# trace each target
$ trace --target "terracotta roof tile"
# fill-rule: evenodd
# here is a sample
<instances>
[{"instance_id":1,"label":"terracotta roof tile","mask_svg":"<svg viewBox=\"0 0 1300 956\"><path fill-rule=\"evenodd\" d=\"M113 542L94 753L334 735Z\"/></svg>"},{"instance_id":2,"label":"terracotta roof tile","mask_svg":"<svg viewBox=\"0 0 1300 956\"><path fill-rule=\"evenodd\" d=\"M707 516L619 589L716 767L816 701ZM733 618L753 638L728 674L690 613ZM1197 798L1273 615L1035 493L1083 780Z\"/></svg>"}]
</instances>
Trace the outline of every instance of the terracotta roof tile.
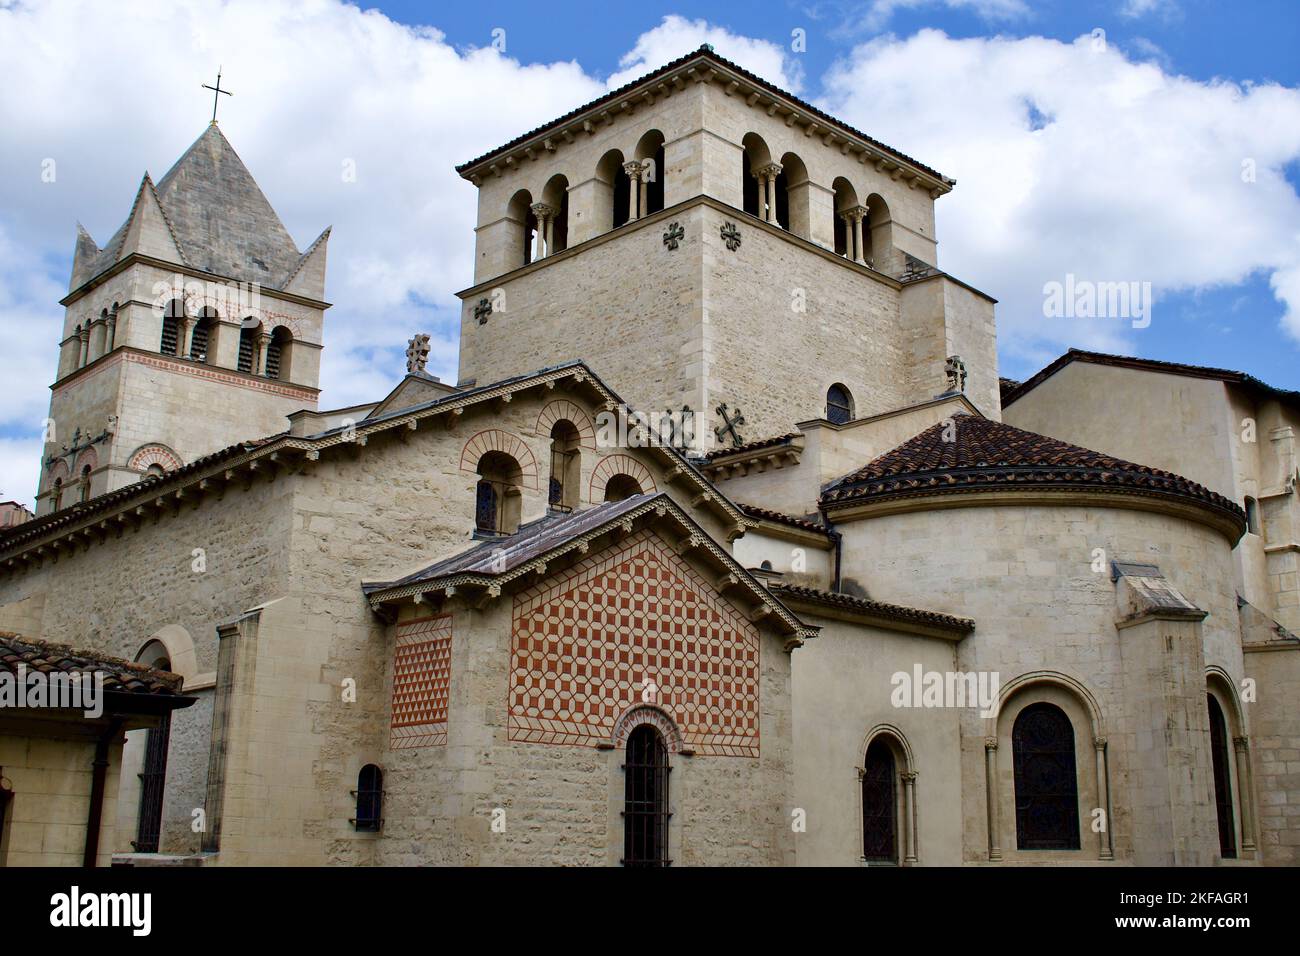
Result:
<instances>
[{"instance_id":1,"label":"terracotta roof tile","mask_svg":"<svg viewBox=\"0 0 1300 956\"><path fill-rule=\"evenodd\" d=\"M830 530L819 520L813 520L809 518L795 516L756 506L737 502L738 507L748 516L789 525L822 534L827 534Z\"/></svg>"},{"instance_id":2,"label":"terracotta roof tile","mask_svg":"<svg viewBox=\"0 0 1300 956\"><path fill-rule=\"evenodd\" d=\"M797 431L785 434L752 441L736 446L721 447L708 452L705 456L706 463L735 454L741 454L783 444L788 443L798 436Z\"/></svg>"},{"instance_id":3,"label":"terracotta roof tile","mask_svg":"<svg viewBox=\"0 0 1300 956\"><path fill-rule=\"evenodd\" d=\"M25 638L9 632L0 632L0 671L17 674L18 664L25 664L28 672L82 674L103 673L104 689L111 692L151 695L179 696L183 681L181 675L154 669L142 664L57 644Z\"/></svg>"},{"instance_id":4,"label":"terracotta roof tile","mask_svg":"<svg viewBox=\"0 0 1300 956\"><path fill-rule=\"evenodd\" d=\"M966 415L936 424L862 468L835 481L822 494L822 503L829 507L852 501L1008 487L1093 487L1170 496L1197 502L1244 523L1244 512L1235 503L1182 476L1127 461L981 417ZM946 442L944 432L951 425L955 430Z\"/></svg>"},{"instance_id":5,"label":"terracotta roof tile","mask_svg":"<svg viewBox=\"0 0 1300 956\"><path fill-rule=\"evenodd\" d=\"M974 620L938 612L930 611L819 589L773 582L768 588L779 598L794 600L799 599L812 603L860 611L898 620L935 626L967 633L975 628Z\"/></svg>"}]
</instances>

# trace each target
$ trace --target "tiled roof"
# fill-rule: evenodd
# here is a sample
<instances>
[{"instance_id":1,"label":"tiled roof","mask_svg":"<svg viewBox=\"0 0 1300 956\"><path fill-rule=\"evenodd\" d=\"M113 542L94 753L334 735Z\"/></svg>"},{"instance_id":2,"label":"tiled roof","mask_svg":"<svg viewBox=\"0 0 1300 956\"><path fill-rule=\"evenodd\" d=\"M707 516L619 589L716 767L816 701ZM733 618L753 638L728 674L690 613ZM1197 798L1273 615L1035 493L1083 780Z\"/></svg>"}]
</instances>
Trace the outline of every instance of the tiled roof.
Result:
<instances>
[{"instance_id":1,"label":"tiled roof","mask_svg":"<svg viewBox=\"0 0 1300 956\"><path fill-rule=\"evenodd\" d=\"M859 611L910 623L923 624L963 632L974 630L975 622L971 619L863 598L845 594L789 584L773 583L768 588L781 599L800 600L821 605Z\"/></svg>"},{"instance_id":2,"label":"tiled roof","mask_svg":"<svg viewBox=\"0 0 1300 956\"><path fill-rule=\"evenodd\" d=\"M1300 401L1300 391L1283 389L1272 386L1255 377L1240 371L1170 362L1075 349L1071 349L1030 378L1003 393L1003 407L1020 398L1070 363L1076 361L1200 378L1217 379L1228 383L1239 384L1258 391L1269 397L1295 403Z\"/></svg>"},{"instance_id":3,"label":"tiled roof","mask_svg":"<svg viewBox=\"0 0 1300 956\"><path fill-rule=\"evenodd\" d=\"M1180 475L1126 461L977 416L964 415L936 424L862 468L832 483L822 494L822 503L829 506L855 501L1012 487L1029 489L1091 487L1169 496L1194 501L1244 523L1244 512L1235 503ZM952 427L951 440L944 441L947 428Z\"/></svg>"},{"instance_id":4,"label":"tiled roof","mask_svg":"<svg viewBox=\"0 0 1300 956\"><path fill-rule=\"evenodd\" d=\"M0 671L17 675L18 664L25 664L28 672L104 674L104 691L145 695L179 696L183 681L181 675L154 669L141 664L69 647L30 639L8 632L0 632Z\"/></svg>"},{"instance_id":5,"label":"tiled roof","mask_svg":"<svg viewBox=\"0 0 1300 956\"><path fill-rule=\"evenodd\" d=\"M50 530L75 523L91 515L109 510L116 504L141 493L149 488L171 483L173 479L191 475L219 462L243 455L288 434L287 432L264 438L240 442L197 459L162 475L144 477L139 481L47 514L0 531L0 550L41 535Z\"/></svg>"},{"instance_id":6,"label":"tiled roof","mask_svg":"<svg viewBox=\"0 0 1300 956\"><path fill-rule=\"evenodd\" d=\"M705 461L710 461L736 454L742 454L788 443L798 436L798 433L792 432L783 435L759 439L736 446L721 447L708 452L705 456Z\"/></svg>"},{"instance_id":7,"label":"tiled roof","mask_svg":"<svg viewBox=\"0 0 1300 956\"><path fill-rule=\"evenodd\" d=\"M822 522L803 517L798 517L748 504L737 502L738 507L748 516L788 525L823 534L828 533L828 529Z\"/></svg>"},{"instance_id":8,"label":"tiled roof","mask_svg":"<svg viewBox=\"0 0 1300 956\"><path fill-rule=\"evenodd\" d=\"M367 593L388 588L464 574L492 577L502 575L582 534L604 525L654 498L656 494L640 494L615 502L606 502L585 510L562 514L551 514L524 525L514 534L484 540L467 550L393 582L367 584L362 587Z\"/></svg>"},{"instance_id":9,"label":"tiled roof","mask_svg":"<svg viewBox=\"0 0 1300 956\"><path fill-rule=\"evenodd\" d=\"M955 181L909 156L869 136L764 79L717 54L710 46L704 46L592 101L587 103L472 160L457 166L455 171L462 173L535 137L564 125L586 112L613 101L630 91L677 69L696 59L713 62L741 76L772 94L783 97L801 109L897 158L951 186Z\"/></svg>"}]
</instances>

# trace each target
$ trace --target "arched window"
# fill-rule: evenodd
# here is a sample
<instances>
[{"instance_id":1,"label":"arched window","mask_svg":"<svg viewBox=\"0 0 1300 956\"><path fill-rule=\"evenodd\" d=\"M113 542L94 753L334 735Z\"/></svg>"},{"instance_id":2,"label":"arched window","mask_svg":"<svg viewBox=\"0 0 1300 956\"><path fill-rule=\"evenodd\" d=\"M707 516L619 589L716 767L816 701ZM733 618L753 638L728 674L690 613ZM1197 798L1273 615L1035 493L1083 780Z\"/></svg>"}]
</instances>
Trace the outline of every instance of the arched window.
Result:
<instances>
[{"instance_id":1,"label":"arched window","mask_svg":"<svg viewBox=\"0 0 1300 956\"><path fill-rule=\"evenodd\" d=\"M629 221L630 181L624 169L625 160L624 155L620 150L610 150L604 154L597 165L596 178L600 186L597 192L597 207L594 213L597 222L609 222L611 228L617 228Z\"/></svg>"},{"instance_id":2,"label":"arched window","mask_svg":"<svg viewBox=\"0 0 1300 956\"><path fill-rule=\"evenodd\" d=\"M211 344L217 320L215 310L205 307L196 321L190 340L189 358L195 362L207 363Z\"/></svg>"},{"instance_id":3,"label":"arched window","mask_svg":"<svg viewBox=\"0 0 1300 956\"><path fill-rule=\"evenodd\" d=\"M577 506L580 485L581 459L579 448L580 438L577 426L565 419L556 422L551 429L551 466L548 497L548 504L556 510L571 511Z\"/></svg>"},{"instance_id":4,"label":"arched window","mask_svg":"<svg viewBox=\"0 0 1300 956\"><path fill-rule=\"evenodd\" d=\"M862 779L863 857L868 862L898 863L897 771L893 751L882 737L877 736L870 744L866 754Z\"/></svg>"},{"instance_id":5,"label":"arched window","mask_svg":"<svg viewBox=\"0 0 1300 956\"><path fill-rule=\"evenodd\" d=\"M542 190L542 202L552 209L550 222L546 222L546 234L542 237L546 247L546 255L553 255L568 248L568 177L556 175L547 180L546 190Z\"/></svg>"},{"instance_id":6,"label":"arched window","mask_svg":"<svg viewBox=\"0 0 1300 956\"><path fill-rule=\"evenodd\" d=\"M518 528L521 512L521 489L522 471L517 461L509 455L499 451L489 451L482 456L476 468L480 478L476 486L475 521L477 531L486 534L513 534Z\"/></svg>"},{"instance_id":7,"label":"arched window","mask_svg":"<svg viewBox=\"0 0 1300 956\"><path fill-rule=\"evenodd\" d=\"M285 326L277 326L273 331L267 346L266 367L266 377L278 379L288 379L290 371L290 363L289 359L292 340L292 335Z\"/></svg>"},{"instance_id":8,"label":"arched window","mask_svg":"<svg viewBox=\"0 0 1300 956\"><path fill-rule=\"evenodd\" d=\"M644 216L664 209L664 175L664 136L659 130L650 130L642 136L636 148L636 157L643 165L640 181L641 194L640 215Z\"/></svg>"},{"instance_id":9,"label":"arched window","mask_svg":"<svg viewBox=\"0 0 1300 956\"><path fill-rule=\"evenodd\" d=\"M851 394L847 388L841 384L835 383L827 390L825 418L830 422L837 424L844 424L853 420L853 404Z\"/></svg>"},{"instance_id":10,"label":"arched window","mask_svg":"<svg viewBox=\"0 0 1300 956\"><path fill-rule=\"evenodd\" d=\"M642 494L642 488L635 478L629 475L621 473L611 477L605 485L605 502L612 502L621 501L636 495Z\"/></svg>"},{"instance_id":11,"label":"arched window","mask_svg":"<svg viewBox=\"0 0 1300 956\"><path fill-rule=\"evenodd\" d=\"M879 194L872 193L867 199L868 217L863 226L864 247L863 258L866 263L879 271L883 271L889 267L889 260L892 254L892 218L887 203Z\"/></svg>"},{"instance_id":12,"label":"arched window","mask_svg":"<svg viewBox=\"0 0 1300 956\"><path fill-rule=\"evenodd\" d=\"M63 481L62 476L55 478L53 484L53 501L52 510L56 511L60 509L62 505Z\"/></svg>"},{"instance_id":13,"label":"arched window","mask_svg":"<svg viewBox=\"0 0 1300 956\"><path fill-rule=\"evenodd\" d=\"M667 746L659 731L651 724L641 724L632 731L628 739L625 764L624 847L622 865L632 867L665 867L671 862L668 856L669 792L669 774Z\"/></svg>"},{"instance_id":14,"label":"arched window","mask_svg":"<svg viewBox=\"0 0 1300 956\"><path fill-rule=\"evenodd\" d=\"M1080 849L1076 763L1073 728L1068 717L1059 707L1047 702L1038 702L1025 707L1016 718L1012 732L1017 843L1020 850L1051 849Z\"/></svg>"},{"instance_id":15,"label":"arched window","mask_svg":"<svg viewBox=\"0 0 1300 956\"><path fill-rule=\"evenodd\" d=\"M776 195L777 201L776 219L779 225L796 235L806 238L811 238L810 208L812 187L805 164L797 154L791 152L783 155L780 161L782 170L778 178Z\"/></svg>"},{"instance_id":16,"label":"arched window","mask_svg":"<svg viewBox=\"0 0 1300 956\"><path fill-rule=\"evenodd\" d=\"M857 242L857 228L853 220L853 212L858 206L857 192L846 179L839 177L833 181L834 197L834 252L850 259L857 259L861 257L861 250L854 249Z\"/></svg>"},{"instance_id":17,"label":"arched window","mask_svg":"<svg viewBox=\"0 0 1300 956\"><path fill-rule=\"evenodd\" d=\"M245 319L241 325L238 348L237 369L242 372L253 374L256 356L258 337L261 327L260 322L250 317Z\"/></svg>"},{"instance_id":18,"label":"arched window","mask_svg":"<svg viewBox=\"0 0 1300 956\"><path fill-rule=\"evenodd\" d=\"M181 348L182 321L184 317L184 303L180 300L174 299L169 301L164 310L160 347L160 353L176 356L180 354Z\"/></svg>"},{"instance_id":19,"label":"arched window","mask_svg":"<svg viewBox=\"0 0 1300 956\"><path fill-rule=\"evenodd\" d=\"M741 186L742 208L746 212L764 221L771 221L769 205L769 191L765 177L766 171L772 164L771 153L765 141L755 133L747 133L742 140Z\"/></svg>"},{"instance_id":20,"label":"arched window","mask_svg":"<svg viewBox=\"0 0 1300 956\"><path fill-rule=\"evenodd\" d=\"M159 851L161 839L162 816L170 735L170 714L163 714L158 724L147 729L143 762L140 773L140 796L136 839L130 842L136 851L142 853L155 853ZM160 641L150 640L136 656L136 662L159 670L170 671L172 666L167 649Z\"/></svg>"},{"instance_id":21,"label":"arched window","mask_svg":"<svg viewBox=\"0 0 1300 956\"><path fill-rule=\"evenodd\" d=\"M1209 715L1211 748L1214 786L1219 840L1221 857L1229 860L1237 857L1235 826L1230 776L1227 724L1221 707L1214 694L1207 694Z\"/></svg>"},{"instance_id":22,"label":"arched window","mask_svg":"<svg viewBox=\"0 0 1300 956\"><path fill-rule=\"evenodd\" d=\"M362 767L358 775L357 789L354 793L356 800L356 815L352 822L357 832L377 832L382 828L383 782L382 770L376 765L368 764Z\"/></svg>"},{"instance_id":23,"label":"arched window","mask_svg":"<svg viewBox=\"0 0 1300 956\"><path fill-rule=\"evenodd\" d=\"M88 501L90 497L91 477L91 466L87 464L83 466L80 475L79 501L83 502Z\"/></svg>"}]
</instances>

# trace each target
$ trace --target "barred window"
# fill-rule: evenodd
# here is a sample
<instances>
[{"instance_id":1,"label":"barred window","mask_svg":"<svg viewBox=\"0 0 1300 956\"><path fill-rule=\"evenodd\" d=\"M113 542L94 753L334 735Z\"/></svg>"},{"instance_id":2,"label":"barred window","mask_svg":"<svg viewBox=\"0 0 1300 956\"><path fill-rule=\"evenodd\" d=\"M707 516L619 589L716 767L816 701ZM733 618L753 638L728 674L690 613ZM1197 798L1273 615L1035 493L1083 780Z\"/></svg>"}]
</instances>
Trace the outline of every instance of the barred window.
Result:
<instances>
[{"instance_id":1,"label":"barred window","mask_svg":"<svg viewBox=\"0 0 1300 956\"><path fill-rule=\"evenodd\" d=\"M851 394L845 386L837 383L831 386L827 391L825 416L828 421L838 424L843 424L853 420L853 406Z\"/></svg>"},{"instance_id":2,"label":"barred window","mask_svg":"<svg viewBox=\"0 0 1300 956\"><path fill-rule=\"evenodd\" d=\"M359 772L357 789L354 793L356 800L356 815L352 822L357 832L377 832L382 828L383 782L383 774L380 768L372 764L366 764Z\"/></svg>"},{"instance_id":3,"label":"barred window","mask_svg":"<svg viewBox=\"0 0 1300 956\"><path fill-rule=\"evenodd\" d=\"M647 723L634 728L628 739L625 766L625 806L623 812L625 843L622 864L629 867L667 867L671 862L668 856L669 790L669 769L666 743L656 728Z\"/></svg>"},{"instance_id":4,"label":"barred window","mask_svg":"<svg viewBox=\"0 0 1300 956\"><path fill-rule=\"evenodd\" d=\"M863 857L870 862L887 862L894 863L898 862L897 817L896 803L897 783L896 764L892 751L884 739L876 737L867 749L862 779Z\"/></svg>"},{"instance_id":5,"label":"barred window","mask_svg":"<svg viewBox=\"0 0 1300 956\"><path fill-rule=\"evenodd\" d=\"M1235 825L1230 778L1230 766L1227 745L1228 735L1225 717L1218 701L1212 693L1207 698L1209 714L1212 763L1219 840L1221 857L1234 860L1237 856Z\"/></svg>"}]
</instances>

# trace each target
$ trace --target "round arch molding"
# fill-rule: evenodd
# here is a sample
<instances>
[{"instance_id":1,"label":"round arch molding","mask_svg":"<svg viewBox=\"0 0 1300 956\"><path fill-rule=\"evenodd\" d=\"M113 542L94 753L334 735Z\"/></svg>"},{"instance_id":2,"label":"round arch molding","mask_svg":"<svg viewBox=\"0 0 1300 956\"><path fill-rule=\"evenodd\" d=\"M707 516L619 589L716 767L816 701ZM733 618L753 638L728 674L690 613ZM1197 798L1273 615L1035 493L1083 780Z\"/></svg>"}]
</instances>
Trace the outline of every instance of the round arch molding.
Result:
<instances>
[{"instance_id":1,"label":"round arch molding","mask_svg":"<svg viewBox=\"0 0 1300 956\"><path fill-rule=\"evenodd\" d=\"M140 473L144 473L153 465L159 465L166 473L180 468L182 464L180 457L168 447L160 443L149 443L142 446L132 453L127 463L127 468Z\"/></svg>"},{"instance_id":2,"label":"round arch molding","mask_svg":"<svg viewBox=\"0 0 1300 956\"><path fill-rule=\"evenodd\" d=\"M676 723L669 714L660 707L652 704L640 703L630 707L616 720L611 737L611 743L616 750L624 749L631 734L636 728L644 724L650 724L662 735L669 753L681 753L685 749L682 737Z\"/></svg>"},{"instance_id":3,"label":"round arch molding","mask_svg":"<svg viewBox=\"0 0 1300 956\"><path fill-rule=\"evenodd\" d=\"M572 422L578 432L580 446L587 450L595 450L596 445L594 425L590 417L582 407L568 400L558 399L549 403L541 410L534 431L537 436L549 439L554 426L558 421L565 420Z\"/></svg>"},{"instance_id":4,"label":"round arch molding","mask_svg":"<svg viewBox=\"0 0 1300 956\"><path fill-rule=\"evenodd\" d=\"M500 429L488 429L475 434L466 443L462 451L460 461L460 469L465 472L476 473L479 462L483 455L493 450L512 456L521 468L521 485L535 491L538 486L538 469L535 457L525 442L516 435Z\"/></svg>"},{"instance_id":5,"label":"round arch molding","mask_svg":"<svg viewBox=\"0 0 1300 956\"><path fill-rule=\"evenodd\" d=\"M593 469L589 485L589 502L595 504L603 502L606 485L615 475L626 474L637 482L643 493L656 493L658 489L651 473L641 462L631 456L624 454L615 454L602 457Z\"/></svg>"}]
</instances>

